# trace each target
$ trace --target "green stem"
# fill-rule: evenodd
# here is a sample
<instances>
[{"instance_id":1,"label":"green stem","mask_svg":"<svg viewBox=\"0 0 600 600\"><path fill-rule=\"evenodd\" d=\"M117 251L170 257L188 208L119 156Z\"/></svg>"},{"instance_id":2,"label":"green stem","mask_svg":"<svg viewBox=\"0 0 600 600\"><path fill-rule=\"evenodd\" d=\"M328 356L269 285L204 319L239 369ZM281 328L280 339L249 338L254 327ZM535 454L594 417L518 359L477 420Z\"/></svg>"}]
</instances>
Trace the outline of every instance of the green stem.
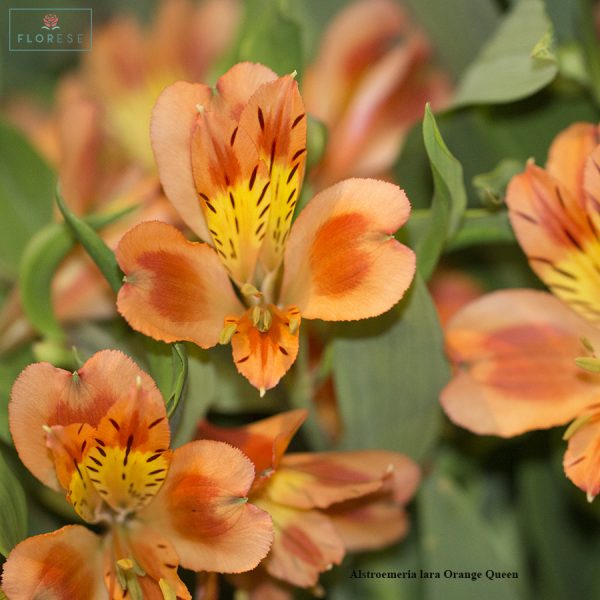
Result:
<instances>
[{"instance_id":1,"label":"green stem","mask_svg":"<svg viewBox=\"0 0 600 600\"><path fill-rule=\"evenodd\" d=\"M579 0L579 27L583 51L590 80L592 94L597 104L600 104L600 46L596 29L596 22L593 13L593 6L592 0Z\"/></svg>"}]
</instances>

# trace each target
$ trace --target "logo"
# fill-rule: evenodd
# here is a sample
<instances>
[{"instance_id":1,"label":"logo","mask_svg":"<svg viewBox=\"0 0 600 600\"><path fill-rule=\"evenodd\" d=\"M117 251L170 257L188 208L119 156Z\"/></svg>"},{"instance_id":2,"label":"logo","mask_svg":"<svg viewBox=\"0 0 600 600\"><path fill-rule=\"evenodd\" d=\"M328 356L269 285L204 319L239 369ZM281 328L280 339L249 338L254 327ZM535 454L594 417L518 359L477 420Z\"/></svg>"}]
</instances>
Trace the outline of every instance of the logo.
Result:
<instances>
[{"instance_id":1,"label":"logo","mask_svg":"<svg viewBox=\"0 0 600 600\"><path fill-rule=\"evenodd\" d=\"M76 8L72 9L60 8L9 8L9 51L88 51L92 49L92 8Z\"/></svg>"},{"instance_id":2,"label":"logo","mask_svg":"<svg viewBox=\"0 0 600 600\"><path fill-rule=\"evenodd\" d=\"M60 29L60 26L58 24L59 19L57 15L53 14L46 14L43 18L43 24L42 29L53 30Z\"/></svg>"}]
</instances>

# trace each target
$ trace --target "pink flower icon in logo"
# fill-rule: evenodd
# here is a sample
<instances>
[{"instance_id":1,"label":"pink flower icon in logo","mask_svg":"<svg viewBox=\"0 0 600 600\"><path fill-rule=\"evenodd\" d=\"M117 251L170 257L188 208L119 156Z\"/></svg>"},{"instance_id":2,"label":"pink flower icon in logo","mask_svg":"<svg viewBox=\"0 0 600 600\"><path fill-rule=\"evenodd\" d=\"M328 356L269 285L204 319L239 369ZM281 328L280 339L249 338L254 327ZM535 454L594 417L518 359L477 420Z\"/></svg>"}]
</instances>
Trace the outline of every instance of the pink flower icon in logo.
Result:
<instances>
[{"instance_id":1,"label":"pink flower icon in logo","mask_svg":"<svg viewBox=\"0 0 600 600\"><path fill-rule=\"evenodd\" d=\"M55 14L46 14L43 18L43 25L42 29L46 29L50 30L61 29L58 25L59 17Z\"/></svg>"}]
</instances>

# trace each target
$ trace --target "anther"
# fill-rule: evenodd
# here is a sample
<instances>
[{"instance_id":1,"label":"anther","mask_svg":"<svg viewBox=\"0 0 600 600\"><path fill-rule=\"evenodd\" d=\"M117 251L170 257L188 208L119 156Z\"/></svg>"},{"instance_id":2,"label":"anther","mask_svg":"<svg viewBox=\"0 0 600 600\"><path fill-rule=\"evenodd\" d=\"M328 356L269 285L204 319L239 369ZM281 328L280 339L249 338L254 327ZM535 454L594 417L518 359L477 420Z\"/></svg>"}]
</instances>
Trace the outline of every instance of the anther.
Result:
<instances>
[{"instance_id":1,"label":"anther","mask_svg":"<svg viewBox=\"0 0 600 600\"><path fill-rule=\"evenodd\" d=\"M232 323L227 323L221 331L219 338L219 344L226 344L230 342L232 337L237 329L237 321Z\"/></svg>"}]
</instances>

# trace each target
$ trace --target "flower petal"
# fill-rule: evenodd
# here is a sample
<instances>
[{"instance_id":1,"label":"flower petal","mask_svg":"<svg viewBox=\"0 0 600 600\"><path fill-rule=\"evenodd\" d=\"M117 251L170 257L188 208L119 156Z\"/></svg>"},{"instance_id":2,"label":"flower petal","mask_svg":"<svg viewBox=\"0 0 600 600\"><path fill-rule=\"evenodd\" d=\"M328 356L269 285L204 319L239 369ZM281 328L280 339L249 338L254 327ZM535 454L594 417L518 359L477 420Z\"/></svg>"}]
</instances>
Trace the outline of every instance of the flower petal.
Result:
<instances>
[{"instance_id":1,"label":"flower petal","mask_svg":"<svg viewBox=\"0 0 600 600\"><path fill-rule=\"evenodd\" d=\"M253 309L249 309L237 322L237 328L231 340L234 362L239 372L249 380L252 385L263 392L276 386L283 376L289 369L296 359L299 345L298 330L300 316L296 308L291 306L282 310L270 304L265 310L269 311L272 321L267 331L261 331L254 325L252 317ZM291 320L296 320L296 327L292 334ZM233 323L235 319L227 319Z\"/></svg>"},{"instance_id":2,"label":"flower petal","mask_svg":"<svg viewBox=\"0 0 600 600\"><path fill-rule=\"evenodd\" d=\"M277 74L267 67L261 64L246 62L242 62L235 65L219 78L216 86L218 95L212 98L211 109L222 111L232 119L238 121L244 107L255 92L263 84L277 79Z\"/></svg>"},{"instance_id":3,"label":"flower petal","mask_svg":"<svg viewBox=\"0 0 600 600\"><path fill-rule=\"evenodd\" d=\"M212 94L208 86L183 82L177 82L165 89L158 99L152 113L151 126L151 141L161 181L166 194L189 227L203 240L210 240L210 235L199 202L192 174L191 149L192 131L199 115L196 106L207 104Z\"/></svg>"},{"instance_id":4,"label":"flower petal","mask_svg":"<svg viewBox=\"0 0 600 600\"><path fill-rule=\"evenodd\" d=\"M209 245L190 242L174 227L158 222L146 222L135 227L123 237L117 249L117 259L127 278L118 295L118 309L132 327L153 338L169 342L180 340L191 341L203 347L211 347L217 343L226 314L241 313L243 309L234 293L226 273L213 249Z\"/></svg>"},{"instance_id":5,"label":"flower petal","mask_svg":"<svg viewBox=\"0 0 600 600\"><path fill-rule=\"evenodd\" d=\"M546 168L549 174L557 180L568 191L571 196L579 201L582 207L584 203L583 187L584 171L588 157L600 142L600 136L598 127L590 123L575 123L560 133L554 140L549 150Z\"/></svg>"},{"instance_id":6,"label":"flower petal","mask_svg":"<svg viewBox=\"0 0 600 600\"><path fill-rule=\"evenodd\" d=\"M351 452L302 453L284 455L277 471L269 481L264 493L274 502L301 509L326 508L333 504L370 494L383 488L387 480L391 478L395 481L392 486L401 500L405 501L413 495L419 480L419 469L408 457L393 452L379 451L357 451Z\"/></svg>"},{"instance_id":7,"label":"flower petal","mask_svg":"<svg viewBox=\"0 0 600 600\"><path fill-rule=\"evenodd\" d=\"M254 568L267 553L272 541L272 524L269 516L251 504L246 503L246 496L254 478L254 470L252 464L239 450L221 442L207 441L195 441L175 450L167 479L152 503L138 514L141 521L149 524L170 540L180 558L182 566L197 571L240 572Z\"/></svg>"},{"instance_id":8,"label":"flower petal","mask_svg":"<svg viewBox=\"0 0 600 600\"><path fill-rule=\"evenodd\" d=\"M123 393L123 398L112 406L100 422L93 439L86 451L84 465L92 483L107 504L117 512L127 512L138 510L149 503L156 494L167 476L170 458L169 446L170 440L170 432L164 403L153 398L140 389L131 388Z\"/></svg>"},{"instance_id":9,"label":"flower petal","mask_svg":"<svg viewBox=\"0 0 600 600\"><path fill-rule=\"evenodd\" d=\"M307 417L308 413L303 409L288 411L254 422L242 427L233 427L229 428L216 426L205 420L200 425L198 429L198 438L215 440L228 443L240 449L254 464L257 477L265 471L277 468L281 459L293 437Z\"/></svg>"},{"instance_id":10,"label":"flower petal","mask_svg":"<svg viewBox=\"0 0 600 600\"><path fill-rule=\"evenodd\" d=\"M408 218L410 205L403 191L393 184L377 180L351 179L337 184L320 193L312 199L295 222L290 235L285 254L281 302L296 304L304 317L335 321L361 319L379 315L397 303L411 283L415 270L415 256L412 251L395 240L392 235Z\"/></svg>"},{"instance_id":11,"label":"flower petal","mask_svg":"<svg viewBox=\"0 0 600 600\"><path fill-rule=\"evenodd\" d=\"M296 81L290 76L285 76L261 86L249 100L240 117L239 127L247 132L258 148L260 160L266 164L270 181L269 196L265 201L263 211L268 218L262 237L261 261L267 272L274 271L280 264L303 180L306 156L306 114Z\"/></svg>"},{"instance_id":12,"label":"flower petal","mask_svg":"<svg viewBox=\"0 0 600 600\"><path fill-rule=\"evenodd\" d=\"M327 514L331 519L336 531L343 541L346 551L359 552L379 549L398 541L405 536L408 530L408 519L406 511L402 505L393 499L392 494L388 493L377 493L364 497L334 505L327 510Z\"/></svg>"},{"instance_id":13,"label":"flower petal","mask_svg":"<svg viewBox=\"0 0 600 600\"><path fill-rule=\"evenodd\" d=\"M102 539L84 527L77 525L70 525L51 533L27 538L13 549L3 567L2 589L10 600L29 600L33 598L43 598L49 600L104 600L108 595L102 579Z\"/></svg>"},{"instance_id":14,"label":"flower petal","mask_svg":"<svg viewBox=\"0 0 600 600\"><path fill-rule=\"evenodd\" d=\"M443 391L441 397L442 406L453 422L479 434L491 434L509 437L529 430L546 428L563 424L574 418L597 399L600 377L583 371L576 366L575 358L584 352L580 339L586 336L596 347L600 347L600 333L550 294L529 290L506 290L489 294L470 304L453 318L446 329L447 350L456 367L455 377Z\"/></svg>"},{"instance_id":15,"label":"flower petal","mask_svg":"<svg viewBox=\"0 0 600 600\"><path fill-rule=\"evenodd\" d=\"M23 463L39 480L55 489L60 489L56 476L53 463L46 449L46 436L42 426L67 425L74 423L86 423L95 427L108 410L121 396L122 392L135 384L137 377L141 377L143 389L160 401L161 397L152 379L125 355L118 351L106 350L93 355L75 374L56 368L48 363L39 363L31 365L22 372L12 388L9 410L10 429L16 448Z\"/></svg>"},{"instance_id":16,"label":"flower petal","mask_svg":"<svg viewBox=\"0 0 600 600\"><path fill-rule=\"evenodd\" d=\"M275 528L275 535L272 550L261 565L273 576L300 587L308 587L317 584L320 573L328 570L335 564L340 564L344 554L344 547L329 518L319 511L305 510L298 510L262 500L256 500L256 504L272 515Z\"/></svg>"},{"instance_id":17,"label":"flower petal","mask_svg":"<svg viewBox=\"0 0 600 600\"><path fill-rule=\"evenodd\" d=\"M244 128L238 126L236 122L219 112L204 112L199 118L193 133L191 151L194 180L200 203L216 250L231 276L241 285L251 280L264 236L270 201L269 177L266 165L260 160L255 141L250 138Z\"/></svg>"},{"instance_id":18,"label":"flower petal","mask_svg":"<svg viewBox=\"0 0 600 600\"><path fill-rule=\"evenodd\" d=\"M399 5L388 0L366 0L351 3L335 17L325 34L314 65L307 70L303 82L304 97L309 111L324 122L328 128L328 141L325 155L317 169L311 173L319 189L349 176L371 176L380 174L393 163L408 127L421 118L424 104L429 101L435 109L447 100L450 87L444 76L427 65L433 51L424 36L406 17L405 13Z\"/></svg>"},{"instance_id":19,"label":"flower petal","mask_svg":"<svg viewBox=\"0 0 600 600\"><path fill-rule=\"evenodd\" d=\"M588 500L592 501L600 492L600 438L600 416L597 412L590 415L590 420L579 427L575 433L569 438L568 447L564 457L563 464L566 475L574 484L587 493ZM593 408L598 411L598 405Z\"/></svg>"},{"instance_id":20,"label":"flower petal","mask_svg":"<svg viewBox=\"0 0 600 600\"><path fill-rule=\"evenodd\" d=\"M90 445L94 439L95 429L88 424L73 424L66 426L54 425L46 433L46 441L54 462L57 478L61 485L67 492L67 499L73 506L79 516L89 522L96 522L98 518L98 512L102 505L102 499L96 490L84 465L84 458Z\"/></svg>"},{"instance_id":21,"label":"flower petal","mask_svg":"<svg viewBox=\"0 0 600 600\"><path fill-rule=\"evenodd\" d=\"M352 89L367 69L377 61L404 31L406 24L406 16L398 5L387 0L368 0L353 3L337 15L323 37L316 63L307 72L304 84L306 103L310 110L315 116L330 126L342 112Z\"/></svg>"},{"instance_id":22,"label":"flower petal","mask_svg":"<svg viewBox=\"0 0 600 600\"><path fill-rule=\"evenodd\" d=\"M571 194L568 189L539 167L529 163L524 173L513 178L509 185L506 199L513 228L532 268L557 297L564 301L585 318L596 324L600 323L600 312L596 307L596 300L600 294L600 274L598 270L600 263L600 242L595 223L588 215L587 206L582 205L582 199Z\"/></svg>"}]
</instances>

